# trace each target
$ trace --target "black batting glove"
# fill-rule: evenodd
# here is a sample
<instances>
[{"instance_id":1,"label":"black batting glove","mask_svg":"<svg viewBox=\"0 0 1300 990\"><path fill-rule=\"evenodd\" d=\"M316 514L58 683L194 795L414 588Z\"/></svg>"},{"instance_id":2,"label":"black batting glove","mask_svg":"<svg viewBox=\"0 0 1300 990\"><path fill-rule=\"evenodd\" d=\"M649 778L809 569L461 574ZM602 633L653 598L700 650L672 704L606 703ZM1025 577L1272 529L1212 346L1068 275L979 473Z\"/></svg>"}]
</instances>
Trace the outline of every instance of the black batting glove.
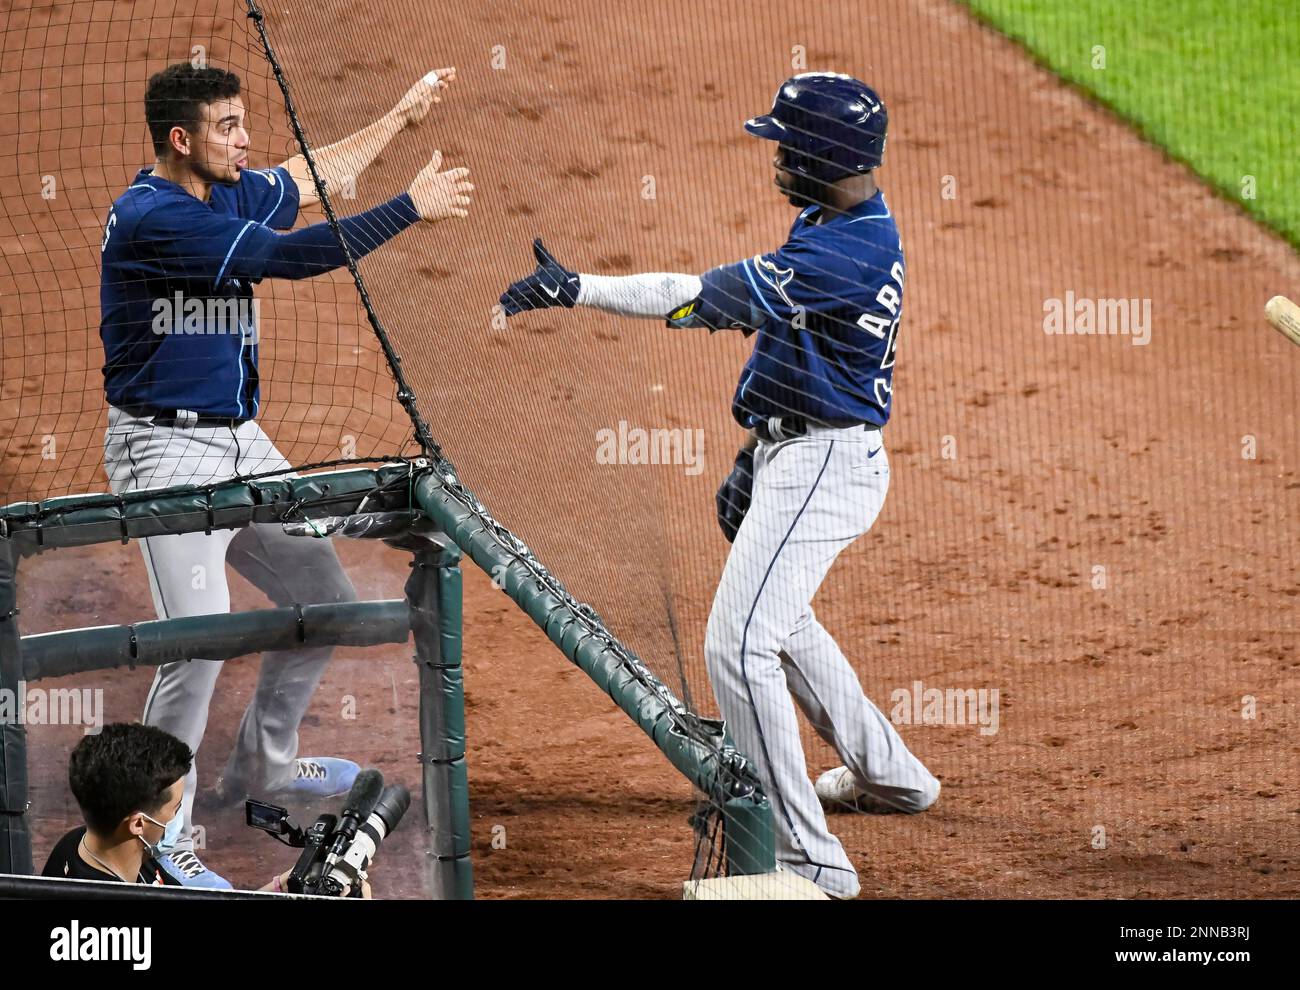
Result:
<instances>
[{"instance_id":1,"label":"black batting glove","mask_svg":"<svg viewBox=\"0 0 1300 990\"><path fill-rule=\"evenodd\" d=\"M733 543L751 504L754 468L754 449L747 446L741 448L736 456L733 469L718 489L715 498L717 516L719 524L727 541Z\"/></svg>"},{"instance_id":2,"label":"black batting glove","mask_svg":"<svg viewBox=\"0 0 1300 990\"><path fill-rule=\"evenodd\" d=\"M529 310L559 307L572 308L576 302L580 285L578 274L563 267L544 247L539 237L533 241L534 254L537 262L537 269L526 277L511 284L501 296L499 301L506 315L511 316Z\"/></svg>"}]
</instances>

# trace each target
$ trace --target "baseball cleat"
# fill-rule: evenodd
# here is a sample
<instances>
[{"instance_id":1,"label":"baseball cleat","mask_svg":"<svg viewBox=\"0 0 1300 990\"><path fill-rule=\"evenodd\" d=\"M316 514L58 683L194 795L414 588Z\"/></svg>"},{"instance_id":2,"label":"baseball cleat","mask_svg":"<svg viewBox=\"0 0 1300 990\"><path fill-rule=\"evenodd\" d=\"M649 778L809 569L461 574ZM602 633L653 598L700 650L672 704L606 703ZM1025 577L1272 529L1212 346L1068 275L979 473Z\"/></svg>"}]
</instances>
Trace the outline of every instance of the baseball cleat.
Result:
<instances>
[{"instance_id":1,"label":"baseball cleat","mask_svg":"<svg viewBox=\"0 0 1300 990\"><path fill-rule=\"evenodd\" d=\"M351 787L360 769L356 763L345 759L329 757L306 757L295 760L294 780L279 792L283 795L304 798L326 798L347 793Z\"/></svg>"},{"instance_id":2,"label":"baseball cleat","mask_svg":"<svg viewBox=\"0 0 1300 990\"><path fill-rule=\"evenodd\" d=\"M160 866L183 886L210 889L233 889L233 885L226 879L207 868L191 850L179 850L161 857L158 861Z\"/></svg>"},{"instance_id":3,"label":"baseball cleat","mask_svg":"<svg viewBox=\"0 0 1300 990\"><path fill-rule=\"evenodd\" d=\"M833 812L856 812L870 814L887 814L902 813L903 809L889 804L882 799L868 793L859 786L851 771L845 765L823 773L814 784L814 789L825 810Z\"/></svg>"}]
</instances>

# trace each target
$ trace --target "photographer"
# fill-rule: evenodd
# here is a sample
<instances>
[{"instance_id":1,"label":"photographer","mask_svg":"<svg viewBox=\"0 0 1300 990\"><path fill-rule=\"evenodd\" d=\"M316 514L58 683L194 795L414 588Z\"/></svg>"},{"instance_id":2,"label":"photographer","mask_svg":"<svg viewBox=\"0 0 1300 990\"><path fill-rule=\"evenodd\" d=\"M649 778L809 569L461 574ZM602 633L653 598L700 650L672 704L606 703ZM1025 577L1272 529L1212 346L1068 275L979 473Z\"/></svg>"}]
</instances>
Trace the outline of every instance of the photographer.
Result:
<instances>
[{"instance_id":1,"label":"photographer","mask_svg":"<svg viewBox=\"0 0 1300 990\"><path fill-rule=\"evenodd\" d=\"M69 783L87 824L69 831L54 847L42 872L42 876L174 886L182 884L159 865L158 859L176 846L183 823L181 808L184 781L193 761L191 750L177 738L153 726L118 723L106 725L99 734L85 736L74 749L69 762ZM286 891L288 870L259 889L266 891ZM369 896L369 889L363 886L363 896Z\"/></svg>"}]
</instances>

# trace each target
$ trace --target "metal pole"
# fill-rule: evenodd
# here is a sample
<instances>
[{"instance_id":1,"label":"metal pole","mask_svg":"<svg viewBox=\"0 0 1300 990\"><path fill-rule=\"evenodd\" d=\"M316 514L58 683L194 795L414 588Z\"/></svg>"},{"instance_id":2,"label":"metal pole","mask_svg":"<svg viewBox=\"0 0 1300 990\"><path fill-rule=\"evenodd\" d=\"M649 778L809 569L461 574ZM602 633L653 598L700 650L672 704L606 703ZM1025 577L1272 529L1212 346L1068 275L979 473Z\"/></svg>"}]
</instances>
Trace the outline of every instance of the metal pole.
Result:
<instances>
[{"instance_id":1,"label":"metal pole","mask_svg":"<svg viewBox=\"0 0 1300 990\"><path fill-rule=\"evenodd\" d=\"M435 899L473 899L473 885L469 818L462 657L462 593L459 549L449 543L415 553L412 575L406 585L419 679L421 755L424 811L428 841L425 864L426 889Z\"/></svg>"},{"instance_id":2,"label":"metal pole","mask_svg":"<svg viewBox=\"0 0 1300 990\"><path fill-rule=\"evenodd\" d=\"M486 510L468 508L432 475L422 475L415 482L415 500L428 518L501 586L503 591L536 623L561 650L638 725L681 773L723 810L727 827L728 851L733 873L764 873L775 869L773 810L751 766L724 736L722 723L692 716L640 659L625 650L595 616L569 597L558 581L544 582L536 577L519 552L505 547L479 514Z\"/></svg>"},{"instance_id":3,"label":"metal pole","mask_svg":"<svg viewBox=\"0 0 1300 990\"><path fill-rule=\"evenodd\" d=\"M410 636L408 604L399 600L296 605L279 608L154 620L129 625L94 627L23 637L21 644L23 661L22 674L28 682L48 677L103 670L122 665L159 665L188 658L201 651L205 661L217 661L272 650L286 650L315 645L360 646L407 642Z\"/></svg>"},{"instance_id":4,"label":"metal pole","mask_svg":"<svg viewBox=\"0 0 1300 990\"><path fill-rule=\"evenodd\" d=\"M31 840L26 814L28 805L28 774L25 726L16 721L0 723L0 873L33 874ZM10 539L0 537L0 690L13 693L8 697L18 698L22 671L21 642L18 623L16 576L18 554Z\"/></svg>"},{"instance_id":5,"label":"metal pole","mask_svg":"<svg viewBox=\"0 0 1300 990\"><path fill-rule=\"evenodd\" d=\"M776 867L774 832L771 807L763 795L754 795L746 798L729 800L722 805L725 827L726 849L729 875L760 875L774 872Z\"/></svg>"}]
</instances>

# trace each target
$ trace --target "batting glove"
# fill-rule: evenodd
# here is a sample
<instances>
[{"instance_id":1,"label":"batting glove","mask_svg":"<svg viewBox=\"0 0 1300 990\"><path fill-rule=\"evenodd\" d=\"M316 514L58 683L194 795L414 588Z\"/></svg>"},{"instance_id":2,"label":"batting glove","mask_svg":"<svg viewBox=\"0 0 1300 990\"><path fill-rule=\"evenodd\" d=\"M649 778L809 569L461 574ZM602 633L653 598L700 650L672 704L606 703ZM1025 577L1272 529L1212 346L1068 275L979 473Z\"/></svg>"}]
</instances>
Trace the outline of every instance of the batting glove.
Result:
<instances>
[{"instance_id":1,"label":"batting glove","mask_svg":"<svg viewBox=\"0 0 1300 990\"><path fill-rule=\"evenodd\" d=\"M728 542L733 543L751 504L754 467L754 452L752 448L742 447L736 456L733 469L716 492L715 500L718 522Z\"/></svg>"},{"instance_id":2,"label":"batting glove","mask_svg":"<svg viewBox=\"0 0 1300 990\"><path fill-rule=\"evenodd\" d=\"M512 316L524 311L562 306L571 309L577 301L580 283L578 274L563 267L544 247L542 239L534 239L533 246L537 267L533 273L509 286L499 299L506 316Z\"/></svg>"}]
</instances>

